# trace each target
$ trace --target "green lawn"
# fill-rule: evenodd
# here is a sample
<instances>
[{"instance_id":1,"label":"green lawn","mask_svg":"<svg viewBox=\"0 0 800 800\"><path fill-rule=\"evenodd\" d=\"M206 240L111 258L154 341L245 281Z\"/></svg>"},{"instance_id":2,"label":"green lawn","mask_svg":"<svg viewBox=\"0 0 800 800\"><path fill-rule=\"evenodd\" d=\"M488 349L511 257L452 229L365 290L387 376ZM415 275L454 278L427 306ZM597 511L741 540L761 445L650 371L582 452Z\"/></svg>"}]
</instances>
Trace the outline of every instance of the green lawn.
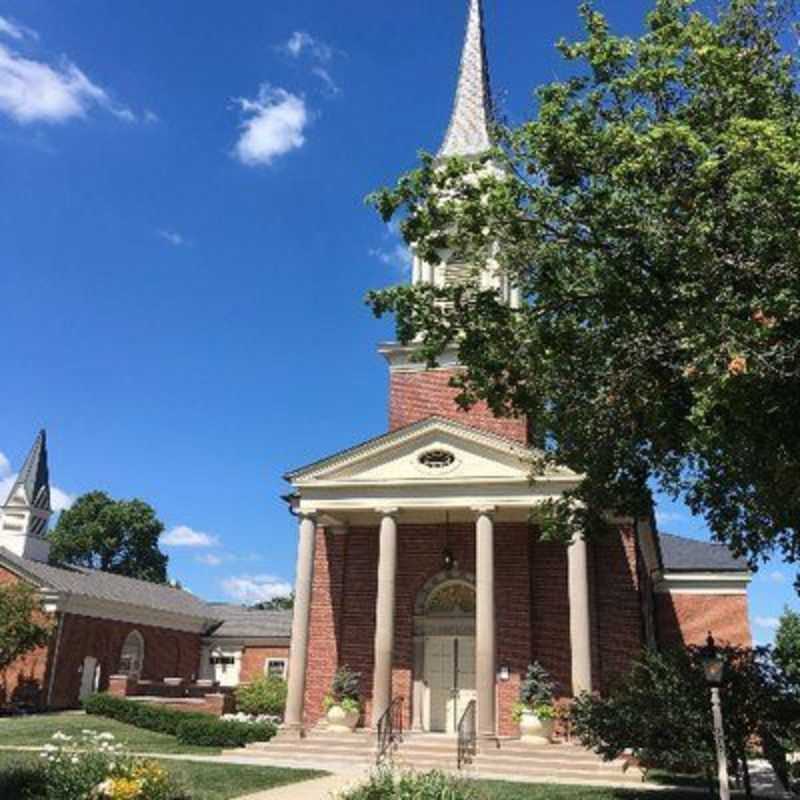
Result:
<instances>
[{"instance_id":1,"label":"green lawn","mask_svg":"<svg viewBox=\"0 0 800 800\"><path fill-rule=\"evenodd\" d=\"M65 714L50 714L0 719L0 746L41 746L48 743L54 733L60 731L68 735L78 735L85 729L111 733L130 751L139 752L173 754L217 754L221 751L217 748L184 745L177 742L174 737L137 728L106 718L67 713Z\"/></svg>"},{"instance_id":2,"label":"green lawn","mask_svg":"<svg viewBox=\"0 0 800 800\"><path fill-rule=\"evenodd\" d=\"M324 773L313 771L251 766L226 765L169 761L160 762L189 791L193 800L230 800L275 787L321 777ZM37 757L30 754L0 753L0 798L19 798L24 797L28 800L37 800L37 795L24 794L33 784L31 777L31 768L36 766Z\"/></svg>"},{"instance_id":3,"label":"green lawn","mask_svg":"<svg viewBox=\"0 0 800 800\"><path fill-rule=\"evenodd\" d=\"M695 792L625 789L563 785L535 784L524 784L489 781L480 781L475 784L487 800L644 800L697 800L699 795Z\"/></svg>"}]
</instances>

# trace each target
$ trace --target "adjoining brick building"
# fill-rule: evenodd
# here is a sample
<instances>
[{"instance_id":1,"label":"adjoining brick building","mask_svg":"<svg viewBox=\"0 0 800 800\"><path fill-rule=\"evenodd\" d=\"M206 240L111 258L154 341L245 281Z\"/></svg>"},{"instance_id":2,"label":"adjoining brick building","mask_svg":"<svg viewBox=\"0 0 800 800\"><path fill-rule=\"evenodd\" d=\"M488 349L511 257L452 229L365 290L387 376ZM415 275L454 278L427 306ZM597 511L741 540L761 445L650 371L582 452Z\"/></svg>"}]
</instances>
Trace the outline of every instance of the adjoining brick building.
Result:
<instances>
[{"instance_id":1,"label":"adjoining brick building","mask_svg":"<svg viewBox=\"0 0 800 800\"><path fill-rule=\"evenodd\" d=\"M412 357L414 349L390 342L379 349L389 364L389 433L288 473L293 511L299 519L296 601L292 635L286 729L303 732L322 721L322 701L337 667L348 665L362 674L363 725L374 728L393 703L400 706L408 729L452 733L469 703L476 699L478 733L486 737L516 735L512 711L526 667L536 659L555 677L562 697L609 689L645 646L701 643L710 629L720 641L750 645L747 605L748 569L723 547L659 534L652 519L613 519L614 535L590 541L578 538L569 547L541 541L536 520L536 507L576 485L580 477L565 469L554 469L531 481L528 429L525 419L496 419L483 404L466 413L456 407L451 380L460 368L453 353L445 354L436 369L427 369ZM440 158L477 156L490 149L490 94L481 2L472 0L455 106ZM444 258L440 266L414 261L413 282L443 285L458 280L463 266ZM518 291L502 276L485 269L481 279L514 308L522 303Z\"/></svg>"},{"instance_id":2,"label":"adjoining brick building","mask_svg":"<svg viewBox=\"0 0 800 800\"><path fill-rule=\"evenodd\" d=\"M0 585L20 581L35 587L42 601L42 613L53 618L53 635L47 645L27 655L0 674L0 707L72 708L91 693L108 690L114 676L125 676L126 691L140 695L156 694L169 682L171 696L180 696L185 688L202 680L209 690L231 688L265 674L285 675L288 658L291 612L269 612L206 602L186 591L77 566L48 564L47 522L51 514L48 460L45 432L40 432L0 512Z\"/></svg>"}]
</instances>

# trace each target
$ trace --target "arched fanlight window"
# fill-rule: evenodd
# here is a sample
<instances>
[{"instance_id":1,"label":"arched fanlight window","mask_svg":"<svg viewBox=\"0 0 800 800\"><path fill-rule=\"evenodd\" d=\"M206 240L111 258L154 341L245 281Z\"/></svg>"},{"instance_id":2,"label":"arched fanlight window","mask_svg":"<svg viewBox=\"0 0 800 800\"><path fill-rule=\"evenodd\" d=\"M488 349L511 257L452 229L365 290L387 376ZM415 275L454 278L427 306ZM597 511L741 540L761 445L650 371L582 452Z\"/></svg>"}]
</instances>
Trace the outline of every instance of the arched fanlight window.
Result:
<instances>
[{"instance_id":1,"label":"arched fanlight window","mask_svg":"<svg viewBox=\"0 0 800 800\"><path fill-rule=\"evenodd\" d=\"M434 590L428 599L425 607L426 613L460 615L474 613L476 605L474 588L463 582L448 582Z\"/></svg>"},{"instance_id":2,"label":"arched fanlight window","mask_svg":"<svg viewBox=\"0 0 800 800\"><path fill-rule=\"evenodd\" d=\"M138 631L134 630L129 634L124 643L120 657L119 668L119 674L128 675L140 675L142 671L144 656L144 640L142 635Z\"/></svg>"}]
</instances>

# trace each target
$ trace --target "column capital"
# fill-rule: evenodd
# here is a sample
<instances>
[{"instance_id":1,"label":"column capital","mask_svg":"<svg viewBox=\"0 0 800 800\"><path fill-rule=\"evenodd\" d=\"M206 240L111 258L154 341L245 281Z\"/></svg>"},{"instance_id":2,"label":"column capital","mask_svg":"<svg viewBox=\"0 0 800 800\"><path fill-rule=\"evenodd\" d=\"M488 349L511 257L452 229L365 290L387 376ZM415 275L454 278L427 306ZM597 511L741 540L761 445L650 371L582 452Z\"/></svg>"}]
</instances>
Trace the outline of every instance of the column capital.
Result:
<instances>
[{"instance_id":1,"label":"column capital","mask_svg":"<svg viewBox=\"0 0 800 800\"><path fill-rule=\"evenodd\" d=\"M319 513L317 509L305 509L296 511L298 520L301 522L305 520L316 522Z\"/></svg>"},{"instance_id":2,"label":"column capital","mask_svg":"<svg viewBox=\"0 0 800 800\"><path fill-rule=\"evenodd\" d=\"M482 516L486 516L493 517L497 511L497 507L493 505L479 505L471 508L471 511L475 513L478 517Z\"/></svg>"},{"instance_id":3,"label":"column capital","mask_svg":"<svg viewBox=\"0 0 800 800\"><path fill-rule=\"evenodd\" d=\"M383 517L388 517L395 518L400 514L400 509L396 507L379 507L375 508L375 512Z\"/></svg>"}]
</instances>

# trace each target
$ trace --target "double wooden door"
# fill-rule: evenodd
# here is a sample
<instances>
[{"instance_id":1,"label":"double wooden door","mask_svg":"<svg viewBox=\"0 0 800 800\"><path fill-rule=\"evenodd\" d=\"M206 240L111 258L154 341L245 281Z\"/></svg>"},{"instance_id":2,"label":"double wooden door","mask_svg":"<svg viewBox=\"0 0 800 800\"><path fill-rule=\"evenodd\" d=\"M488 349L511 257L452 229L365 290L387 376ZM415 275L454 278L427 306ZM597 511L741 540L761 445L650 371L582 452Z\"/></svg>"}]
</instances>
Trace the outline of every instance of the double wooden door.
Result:
<instances>
[{"instance_id":1,"label":"double wooden door","mask_svg":"<svg viewBox=\"0 0 800 800\"><path fill-rule=\"evenodd\" d=\"M460 719L469 702L475 698L475 647L474 636L431 636L425 638L425 681L427 689L427 730L436 732L455 733Z\"/></svg>"}]
</instances>

